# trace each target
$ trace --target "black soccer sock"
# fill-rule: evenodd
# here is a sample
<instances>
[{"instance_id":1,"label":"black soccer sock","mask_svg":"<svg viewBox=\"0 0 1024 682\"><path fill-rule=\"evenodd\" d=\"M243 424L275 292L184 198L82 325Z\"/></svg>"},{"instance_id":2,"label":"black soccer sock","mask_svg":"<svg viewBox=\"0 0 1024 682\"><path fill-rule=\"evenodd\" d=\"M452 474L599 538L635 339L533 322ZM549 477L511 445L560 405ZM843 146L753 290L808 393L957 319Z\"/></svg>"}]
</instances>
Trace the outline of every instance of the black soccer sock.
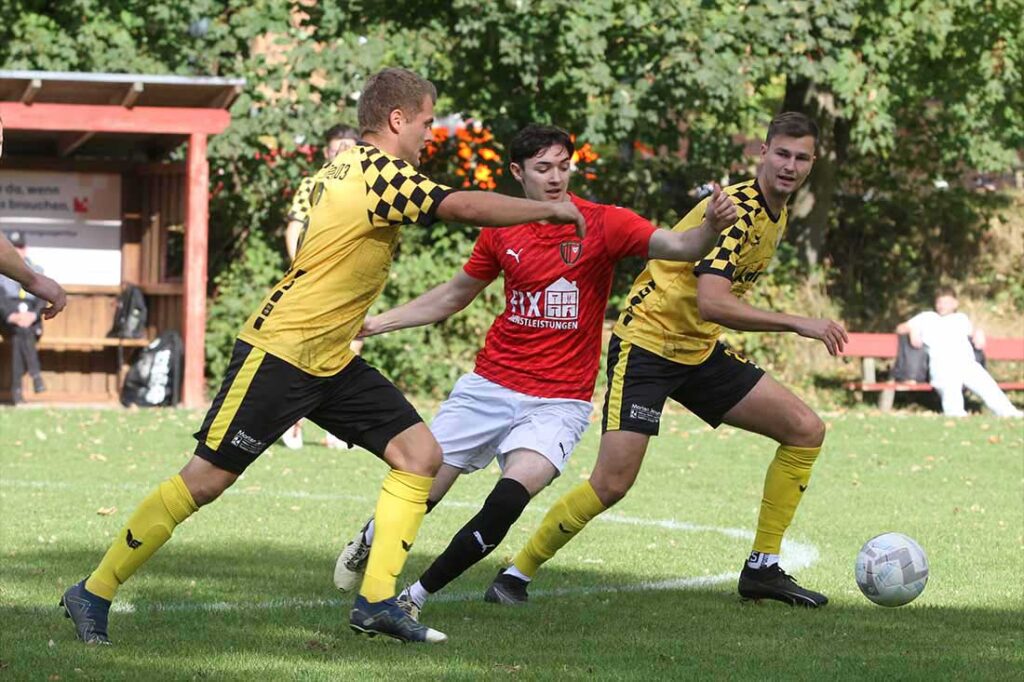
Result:
<instances>
[{"instance_id":1,"label":"black soccer sock","mask_svg":"<svg viewBox=\"0 0 1024 682\"><path fill-rule=\"evenodd\" d=\"M482 508L452 539L449 545L421 576L420 583L428 592L435 593L444 587L486 556L499 544L530 501L530 495L524 486L515 480L503 478L496 485L485 501Z\"/></svg>"}]
</instances>

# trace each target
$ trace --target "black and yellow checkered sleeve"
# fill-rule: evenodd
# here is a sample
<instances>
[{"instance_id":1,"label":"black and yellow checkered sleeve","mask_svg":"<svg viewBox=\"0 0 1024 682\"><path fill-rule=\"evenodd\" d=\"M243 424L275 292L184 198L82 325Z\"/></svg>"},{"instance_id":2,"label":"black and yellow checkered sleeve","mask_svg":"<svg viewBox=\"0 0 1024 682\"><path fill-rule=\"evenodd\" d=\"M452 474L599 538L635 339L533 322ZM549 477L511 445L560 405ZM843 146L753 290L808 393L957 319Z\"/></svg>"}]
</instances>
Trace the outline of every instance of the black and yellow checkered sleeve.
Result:
<instances>
[{"instance_id":1,"label":"black and yellow checkered sleeve","mask_svg":"<svg viewBox=\"0 0 1024 682\"><path fill-rule=\"evenodd\" d=\"M739 258L740 250L747 237L757 211L760 206L756 198L756 190L752 187L741 187L729 188L728 193L736 204L738 215L737 221L729 228L723 231L713 249L694 266L694 274L713 274L723 276L732 280Z\"/></svg>"},{"instance_id":2,"label":"black and yellow checkered sleeve","mask_svg":"<svg viewBox=\"0 0 1024 682\"><path fill-rule=\"evenodd\" d=\"M310 198L314 183L314 176L308 176L301 181L293 197L292 203L287 216L288 221L305 221L309 215L311 209Z\"/></svg>"},{"instance_id":3,"label":"black and yellow checkered sleeve","mask_svg":"<svg viewBox=\"0 0 1024 682\"><path fill-rule=\"evenodd\" d=\"M446 186L434 182L420 173L410 164L374 150L364 156L362 163L367 193L367 212L372 225L379 226L416 223L425 227L435 221L434 215L442 200L454 190Z\"/></svg>"}]
</instances>

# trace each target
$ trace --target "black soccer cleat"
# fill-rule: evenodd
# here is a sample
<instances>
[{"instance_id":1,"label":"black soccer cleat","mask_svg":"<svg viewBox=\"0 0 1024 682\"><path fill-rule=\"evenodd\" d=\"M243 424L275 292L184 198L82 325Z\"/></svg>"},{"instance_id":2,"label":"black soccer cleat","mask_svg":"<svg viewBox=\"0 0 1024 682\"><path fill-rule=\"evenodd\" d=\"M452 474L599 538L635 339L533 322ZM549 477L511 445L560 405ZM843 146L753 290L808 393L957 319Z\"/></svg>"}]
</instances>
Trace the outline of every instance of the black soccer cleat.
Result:
<instances>
[{"instance_id":1,"label":"black soccer cleat","mask_svg":"<svg viewBox=\"0 0 1024 682\"><path fill-rule=\"evenodd\" d=\"M527 589L529 582L505 573L505 569L500 569L497 575L485 593L484 598L485 602L507 605L522 605L527 603L528 599Z\"/></svg>"},{"instance_id":2,"label":"black soccer cleat","mask_svg":"<svg viewBox=\"0 0 1024 682\"><path fill-rule=\"evenodd\" d=\"M65 616L73 621L78 639L87 644L106 645L111 645L107 632L109 611L111 602L87 591L84 580L79 583L67 589L58 604L64 609Z\"/></svg>"},{"instance_id":3,"label":"black soccer cleat","mask_svg":"<svg viewBox=\"0 0 1024 682\"><path fill-rule=\"evenodd\" d=\"M356 598L350 614L350 628L360 634L364 634L372 638L378 635L384 635L406 643L424 642L429 643L442 643L447 641L447 635L417 622L400 606L394 598L371 603L361 595Z\"/></svg>"},{"instance_id":4,"label":"black soccer cleat","mask_svg":"<svg viewBox=\"0 0 1024 682\"><path fill-rule=\"evenodd\" d=\"M745 564L739 578L738 589L740 596L746 600L774 599L791 605L812 608L824 606L829 602L825 595L803 588L777 564L755 570Z\"/></svg>"}]
</instances>

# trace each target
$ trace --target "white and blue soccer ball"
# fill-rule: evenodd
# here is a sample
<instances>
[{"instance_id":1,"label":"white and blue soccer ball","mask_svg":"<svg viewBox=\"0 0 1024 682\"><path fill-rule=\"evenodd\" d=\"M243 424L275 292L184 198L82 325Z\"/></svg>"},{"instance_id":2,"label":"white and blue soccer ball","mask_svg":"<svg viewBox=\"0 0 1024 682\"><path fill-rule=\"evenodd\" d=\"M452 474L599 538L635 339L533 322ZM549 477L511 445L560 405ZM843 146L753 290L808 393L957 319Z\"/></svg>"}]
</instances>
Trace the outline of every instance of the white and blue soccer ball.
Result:
<instances>
[{"instance_id":1,"label":"white and blue soccer ball","mask_svg":"<svg viewBox=\"0 0 1024 682\"><path fill-rule=\"evenodd\" d=\"M905 605L919 596L924 589L929 575L928 561L924 550L911 538L900 533L888 532L870 539L863 546L857 556L855 566L855 577L858 587L869 600L882 606L893 607Z\"/></svg>"}]
</instances>

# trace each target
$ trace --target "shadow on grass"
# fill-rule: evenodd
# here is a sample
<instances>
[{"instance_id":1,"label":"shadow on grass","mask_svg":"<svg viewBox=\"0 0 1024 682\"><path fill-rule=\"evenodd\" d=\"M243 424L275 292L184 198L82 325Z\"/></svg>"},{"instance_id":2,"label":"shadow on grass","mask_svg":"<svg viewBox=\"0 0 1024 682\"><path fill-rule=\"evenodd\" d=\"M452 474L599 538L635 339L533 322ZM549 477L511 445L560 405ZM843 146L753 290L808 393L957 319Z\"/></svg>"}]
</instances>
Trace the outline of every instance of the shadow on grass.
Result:
<instances>
[{"instance_id":1,"label":"shadow on grass","mask_svg":"<svg viewBox=\"0 0 1024 682\"><path fill-rule=\"evenodd\" d=\"M513 609L483 603L480 598L498 564L492 558L475 567L423 612L424 621L447 632L453 640L445 647L401 647L356 637L346 627L352 597L338 594L330 583L332 556L270 544L211 549L186 543L160 552L121 593L119 602L134 604L134 612L112 614L111 633L118 645L111 648L84 647L73 640L72 628L56 607L60 588L84 575L99 556L91 549L21 551L4 566L3 640L0 670L19 677L78 676L175 679L218 678L324 678L341 676L475 679L482 675L521 674L531 677L685 678L962 677L1020 679L1021 614L1011 605L1004 611L919 605L893 610L873 606L858 598L845 604L843 598L819 611L797 610L776 603L741 604L730 581L700 589L615 592L613 586L638 584L638 576L601 570L573 570L553 564L544 571L535 589L576 591L572 594L535 597L527 607ZM415 576L431 558L414 553L404 575ZM12 592L21 603L11 604Z\"/></svg>"}]
</instances>

